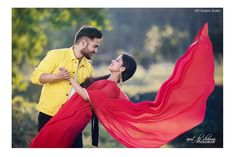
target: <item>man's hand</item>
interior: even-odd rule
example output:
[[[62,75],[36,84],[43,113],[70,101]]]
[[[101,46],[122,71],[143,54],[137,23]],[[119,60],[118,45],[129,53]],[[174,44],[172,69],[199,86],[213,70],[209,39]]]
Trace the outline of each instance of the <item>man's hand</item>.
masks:
[[[44,73],[40,76],[39,80],[42,84],[54,82],[62,80],[69,80],[70,78],[69,72],[63,67],[60,67],[59,70],[59,72],[55,74],[50,74]]]
[[[59,70],[60,71],[56,74],[55,75],[56,79],[59,80],[69,80],[70,78],[69,72],[67,71],[68,70],[63,67],[60,67]]]

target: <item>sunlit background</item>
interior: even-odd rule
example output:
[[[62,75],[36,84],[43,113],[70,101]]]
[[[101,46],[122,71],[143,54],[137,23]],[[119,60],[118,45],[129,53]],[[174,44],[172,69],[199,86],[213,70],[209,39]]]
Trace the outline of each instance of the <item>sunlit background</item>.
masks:
[[[96,26],[102,30],[104,38],[97,55],[93,57],[93,63],[95,70],[94,76],[100,76],[108,73],[107,67],[113,58],[117,57],[121,53],[125,51],[133,55],[138,63],[137,71],[132,79],[122,84],[121,87],[126,94],[130,97],[133,102],[139,102],[145,100],[153,100],[162,83],[168,79],[173,69],[175,63],[186,50],[189,45],[200,28],[205,22],[209,22],[209,34],[211,38],[213,46],[215,59],[215,74],[216,88],[208,100],[205,121],[201,124],[163,147],[223,147],[223,9],[210,8],[196,9],[191,8],[183,9],[152,8],[140,9],[67,9],[54,9],[18,8],[12,10],[12,147],[21,148],[28,147],[32,139],[37,133],[37,120],[38,112],[34,109],[40,95],[41,87],[30,83],[30,77],[34,69],[45,56],[48,50],[68,47],[72,46],[75,34],[79,27],[85,24]],[[124,147],[114,140],[100,125],[100,136],[99,147]],[[201,144],[189,143],[186,139],[201,134],[212,134],[216,141],[214,144]],[[91,140],[90,125],[84,131],[83,142],[85,147],[91,147]]]

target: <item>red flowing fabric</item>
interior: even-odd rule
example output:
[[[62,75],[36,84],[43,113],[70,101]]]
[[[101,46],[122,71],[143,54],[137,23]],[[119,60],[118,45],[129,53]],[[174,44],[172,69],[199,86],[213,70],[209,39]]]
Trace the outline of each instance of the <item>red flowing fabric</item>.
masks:
[[[193,42],[189,47],[185,54],[178,60],[170,77],[161,87],[154,101],[146,101],[138,103],[131,102],[119,88],[115,82],[107,80],[96,81],[86,90],[90,98],[90,103],[99,120],[108,132],[111,135],[118,141],[127,147],[159,147],[169,142],[181,134],[189,130],[203,122],[205,114],[207,100],[214,88],[214,62],[213,58],[212,45],[208,35],[208,24],[205,24],[199,32]],[[85,127],[89,121],[92,113],[89,109],[89,103],[83,101],[81,97],[75,94],[61,109],[42,129],[32,142],[30,147],[70,147],[76,137]]]
[[[75,141],[77,137],[83,130],[89,122],[91,118],[92,114],[92,113],[89,107],[89,103],[85,102],[78,94],[74,94],[61,108],[57,114],[50,119],[33,140],[30,146],[32,148],[66,148],[71,147]]]

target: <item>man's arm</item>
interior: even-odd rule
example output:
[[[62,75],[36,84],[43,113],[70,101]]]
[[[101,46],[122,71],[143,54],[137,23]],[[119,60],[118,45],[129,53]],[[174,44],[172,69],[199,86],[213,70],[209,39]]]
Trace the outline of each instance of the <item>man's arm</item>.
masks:
[[[42,82],[42,84],[54,82],[62,80],[68,80],[70,78],[69,73],[65,68],[61,67],[60,69],[59,67],[59,72],[55,74],[51,74],[45,73],[41,74],[39,80],[41,84]]]
[[[66,70],[62,68],[57,74],[52,74],[55,69],[57,68],[58,62],[59,61],[61,60],[61,56],[60,53],[56,53],[55,50],[50,50],[46,56],[35,69],[31,77],[31,82],[34,84],[42,85],[45,83],[53,82],[65,79],[68,79],[68,72],[64,71]]]

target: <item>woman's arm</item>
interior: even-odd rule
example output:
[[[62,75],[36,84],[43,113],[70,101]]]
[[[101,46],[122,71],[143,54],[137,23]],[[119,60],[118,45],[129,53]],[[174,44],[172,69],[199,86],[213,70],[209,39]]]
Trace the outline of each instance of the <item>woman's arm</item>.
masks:
[[[75,90],[85,101],[89,101],[89,97],[85,89],[83,88],[76,82],[71,78],[69,80]]]

